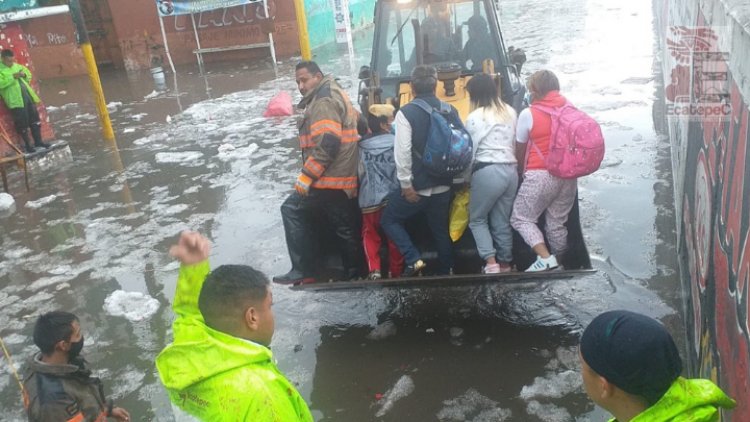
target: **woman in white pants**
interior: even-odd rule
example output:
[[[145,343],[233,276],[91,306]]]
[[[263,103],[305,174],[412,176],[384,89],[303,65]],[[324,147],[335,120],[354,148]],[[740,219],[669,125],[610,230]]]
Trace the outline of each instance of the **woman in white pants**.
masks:
[[[486,264],[483,269],[483,273],[498,273],[510,271],[512,258],[512,233],[510,218],[518,184],[518,177],[514,147],[516,118],[516,114],[512,107],[502,102],[497,83],[491,76],[484,74],[477,74],[469,82],[467,87],[470,97],[472,111],[468,116],[465,126],[473,141],[474,160],[466,179],[471,182],[470,216],[469,225],[475,240],[479,254]]]

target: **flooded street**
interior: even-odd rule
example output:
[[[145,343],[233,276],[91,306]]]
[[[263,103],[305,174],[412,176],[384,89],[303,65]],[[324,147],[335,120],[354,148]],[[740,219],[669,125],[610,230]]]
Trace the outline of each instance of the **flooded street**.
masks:
[[[602,170],[579,181],[582,226],[597,273],[572,280],[467,288],[305,294],[274,285],[276,332],[272,346],[281,370],[295,383],[319,421],[602,421],[608,416],[585,397],[578,372],[577,339],[583,326],[604,310],[625,308],[662,319],[679,339],[683,338],[668,141],[654,130],[653,110],[659,87],[650,1],[612,2],[604,0],[507,0],[500,5],[505,43],[527,50],[523,77],[545,67],[559,74],[563,95],[601,122],[608,148]],[[233,263],[253,265],[270,276],[289,270],[279,206],[291,190],[300,165],[294,118],[270,119],[260,117],[271,97],[283,88],[299,98],[293,79],[294,60],[286,60],[278,67],[278,78],[269,65],[206,65],[212,73],[204,80],[191,68],[178,68],[179,95],[155,93],[150,75],[103,74],[103,83],[118,140],[119,151],[100,139],[98,122],[86,78],[43,81],[42,92],[58,137],[69,141],[74,161],[32,176],[32,192],[25,192],[18,171],[11,174],[17,212],[0,220],[0,334],[21,370],[35,349],[30,337],[35,317],[44,312],[60,308],[79,315],[86,339],[84,354],[105,382],[105,390],[138,421],[190,420],[173,409],[155,371],[154,358],[171,340],[172,303],[178,267],[165,253],[179,231],[190,228],[207,234],[213,241],[212,266]],[[0,401],[4,420],[25,420],[18,387],[5,364],[0,365]],[[357,88],[346,55],[330,47],[317,53],[323,72],[335,72],[353,97]],[[372,33],[355,35],[356,67],[369,61]]]

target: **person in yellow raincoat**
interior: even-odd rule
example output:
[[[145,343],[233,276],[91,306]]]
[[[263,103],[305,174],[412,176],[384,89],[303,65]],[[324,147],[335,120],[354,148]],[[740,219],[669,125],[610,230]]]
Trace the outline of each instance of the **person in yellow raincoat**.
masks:
[[[308,422],[313,420],[308,407],[295,388],[276,367],[269,347],[274,331],[274,318],[271,306],[273,301],[269,281],[261,272],[245,265],[223,265],[209,273],[209,241],[195,232],[183,232],[177,245],[171,247],[170,254],[182,262],[173,305],[176,318],[173,324],[174,342],[165,348],[156,359],[156,365],[162,382],[168,391],[171,401],[185,411],[203,421]]]
[[[669,332],[657,321],[649,317],[628,311],[610,311],[597,316],[588,326],[581,337],[579,357],[581,361],[583,382],[586,393],[594,402],[615,416],[610,422],[711,422],[720,420],[720,409],[733,409],[736,403],[710,380],[681,378],[682,362],[675,344]]]

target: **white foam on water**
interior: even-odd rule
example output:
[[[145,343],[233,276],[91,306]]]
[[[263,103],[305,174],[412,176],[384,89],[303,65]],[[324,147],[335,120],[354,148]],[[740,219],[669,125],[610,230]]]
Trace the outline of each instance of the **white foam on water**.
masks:
[[[104,310],[112,316],[121,316],[133,322],[142,321],[148,319],[158,311],[160,304],[158,300],[148,295],[138,292],[128,292],[121,290],[117,290],[112,293],[105,299],[104,306]]]
[[[497,402],[488,398],[472,388],[460,396],[443,402],[444,406],[436,415],[439,421],[444,421],[448,422],[457,421],[488,422],[499,422],[507,420],[512,416],[512,412],[508,409],[501,408]]]
[[[3,255],[10,260],[15,259],[19,259],[34,252],[30,249],[25,247],[21,247],[16,249],[11,249],[4,251]]]
[[[258,144],[252,143],[246,147],[240,148],[230,149],[221,151],[221,147],[219,153],[217,157],[221,160],[226,162],[232,160],[248,159],[252,157],[254,153],[259,149]],[[225,144],[221,146],[227,145]]]
[[[3,336],[3,342],[7,345],[14,345],[21,344],[25,343],[29,341],[29,337],[16,333],[11,333],[13,334]]]
[[[396,402],[410,395],[414,391],[415,387],[414,383],[411,377],[407,375],[403,375],[390,390],[387,391],[384,396],[379,402],[381,406],[376,415],[376,417],[381,417],[388,413],[392,409]]]
[[[223,153],[227,153],[231,151],[233,151],[237,148],[235,146],[231,144],[226,143],[224,144],[223,144],[218,147],[218,151],[220,154]]]
[[[54,201],[57,197],[58,196],[53,194],[39,199],[35,201],[30,201],[26,202],[25,206],[28,208],[34,209],[38,209]]]
[[[550,373],[543,377],[536,377],[531,385],[524,386],[521,391],[520,397],[525,400],[541,397],[556,398],[560,398],[568,394],[578,391],[582,388],[582,381],[580,373],[574,370],[567,370],[557,373]]]
[[[574,420],[570,414],[566,409],[553,404],[543,404],[535,400],[528,403],[526,410],[528,414],[536,416],[541,420],[547,422],[568,422]]]
[[[123,133],[132,133],[136,131],[136,129],[134,128],[125,128],[123,131]]]
[[[156,162],[162,164],[191,164],[195,165],[197,161],[203,157],[203,153],[196,151],[185,151],[181,152],[162,152],[156,153],[155,158]]]
[[[2,192],[4,193],[0,193],[0,212],[6,212],[11,211],[11,209],[15,207],[15,200],[12,195]]]
[[[108,110],[108,111],[112,112],[123,106],[123,103],[121,102],[111,102],[106,106]]]
[[[388,320],[377,326],[369,333],[367,334],[366,338],[370,340],[382,340],[393,336],[397,334],[397,329],[395,325],[392,321]]]

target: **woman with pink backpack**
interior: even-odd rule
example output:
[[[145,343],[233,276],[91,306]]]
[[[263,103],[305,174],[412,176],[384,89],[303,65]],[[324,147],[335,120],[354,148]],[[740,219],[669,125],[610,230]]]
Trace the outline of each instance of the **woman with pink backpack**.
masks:
[[[538,256],[526,271],[531,272],[558,268],[557,258],[567,250],[568,231],[565,224],[576,200],[577,177],[596,171],[604,153],[604,143],[599,126],[589,116],[573,107],[559,92],[559,81],[552,71],[541,70],[534,73],[528,80],[528,88],[531,95],[531,106],[519,113],[516,135],[516,151],[519,173],[523,174],[523,180],[515,200],[511,217],[511,225]],[[537,224],[539,218],[543,213],[545,217],[545,232],[549,247],[545,243],[545,238]]]

